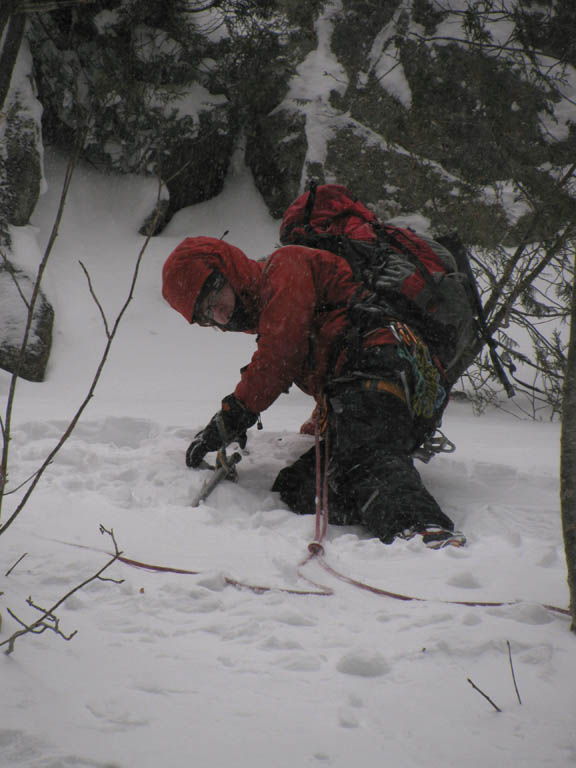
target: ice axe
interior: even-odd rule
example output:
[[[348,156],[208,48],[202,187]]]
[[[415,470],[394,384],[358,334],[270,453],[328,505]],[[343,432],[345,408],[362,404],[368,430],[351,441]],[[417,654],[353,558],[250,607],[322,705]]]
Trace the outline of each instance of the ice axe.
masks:
[[[223,440],[222,447],[218,450],[214,467],[203,461],[200,468],[208,468],[213,470],[212,476],[206,479],[201,489],[192,502],[191,507],[198,507],[213,491],[222,480],[226,479],[236,482],[238,475],[236,466],[242,457],[240,453],[236,451],[229,456],[226,453],[226,435],[223,423],[221,417],[217,421],[220,433]]]

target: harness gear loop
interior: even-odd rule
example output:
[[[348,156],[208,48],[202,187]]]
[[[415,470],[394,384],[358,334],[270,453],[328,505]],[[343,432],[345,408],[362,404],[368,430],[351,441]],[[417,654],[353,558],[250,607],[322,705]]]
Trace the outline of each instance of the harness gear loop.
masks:
[[[413,457],[418,459],[425,463],[429,463],[433,456],[439,453],[452,453],[456,451],[456,446],[452,441],[447,438],[441,430],[437,428],[436,431],[437,434],[426,439],[425,442],[412,453]]]
[[[415,415],[431,420],[441,407],[446,397],[446,392],[441,383],[441,375],[430,354],[428,347],[424,342],[413,330],[403,323],[395,320],[388,326],[398,342],[398,356],[409,363],[413,377],[412,411]]]

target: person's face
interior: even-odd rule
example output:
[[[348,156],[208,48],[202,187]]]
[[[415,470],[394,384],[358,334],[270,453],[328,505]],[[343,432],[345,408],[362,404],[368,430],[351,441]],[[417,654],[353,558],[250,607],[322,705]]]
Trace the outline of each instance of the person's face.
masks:
[[[236,297],[232,288],[227,281],[224,285],[209,292],[202,301],[198,309],[199,324],[203,326],[226,326],[231,317],[235,307]]]

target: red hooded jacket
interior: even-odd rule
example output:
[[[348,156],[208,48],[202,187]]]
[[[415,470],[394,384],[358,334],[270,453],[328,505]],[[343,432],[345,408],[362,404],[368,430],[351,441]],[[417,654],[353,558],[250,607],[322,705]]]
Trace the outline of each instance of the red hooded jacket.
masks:
[[[361,286],[353,280],[351,269],[345,260],[330,252],[298,246],[281,247],[262,262],[251,260],[239,249],[223,241],[206,237],[186,238],[170,255],[163,266],[163,297],[189,322],[193,322],[194,308],[203,284],[214,268],[223,275],[248,309],[258,318],[256,327],[246,332],[258,334],[257,349],[234,391],[235,396],[252,412],[259,413],[267,408],[294,383],[306,393],[318,398],[333,374],[334,358],[348,328],[347,305]],[[370,335],[367,345],[394,343],[395,339],[389,329],[382,329]]]

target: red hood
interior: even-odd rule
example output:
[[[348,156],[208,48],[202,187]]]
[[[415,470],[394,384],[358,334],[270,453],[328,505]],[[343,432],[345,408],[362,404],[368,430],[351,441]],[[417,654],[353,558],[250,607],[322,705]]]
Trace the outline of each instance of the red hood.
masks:
[[[213,270],[218,270],[230,284],[233,289],[242,299],[248,310],[257,314],[260,309],[260,294],[261,276],[263,264],[249,259],[240,249],[221,240],[207,237],[191,237],[185,239],[167,258],[162,271],[162,295],[175,310],[182,314],[187,321],[192,323],[196,301],[204,283]]]

